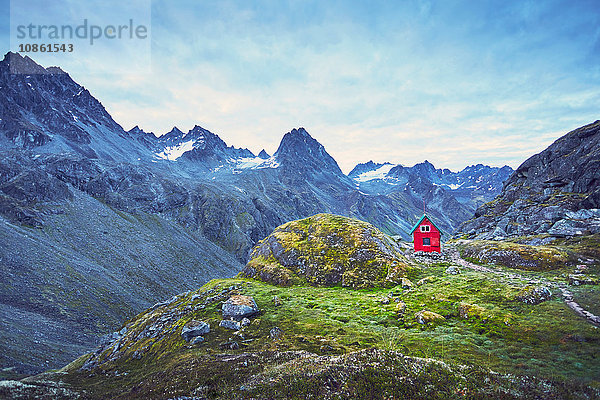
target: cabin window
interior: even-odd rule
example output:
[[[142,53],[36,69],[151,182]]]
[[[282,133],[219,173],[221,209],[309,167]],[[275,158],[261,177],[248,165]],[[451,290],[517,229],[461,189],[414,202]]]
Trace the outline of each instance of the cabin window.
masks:
[[[423,245],[426,246],[430,246],[430,238],[423,238]]]
[[[430,232],[430,226],[428,225],[422,225],[420,228],[421,232]]]

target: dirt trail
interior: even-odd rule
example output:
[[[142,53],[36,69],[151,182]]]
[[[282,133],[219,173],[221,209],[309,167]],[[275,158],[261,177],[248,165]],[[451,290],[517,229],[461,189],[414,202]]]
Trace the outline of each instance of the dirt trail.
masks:
[[[600,327],[600,317],[593,314],[585,309],[579,304],[573,300],[573,295],[568,289],[566,284],[551,282],[542,278],[532,279],[516,273],[507,272],[474,264],[463,259],[457,249],[453,247],[446,247],[444,251],[451,261],[463,267],[482,272],[494,274],[512,280],[525,280],[531,284],[542,285],[559,290],[567,306],[573,310],[578,315],[586,319],[591,324],[597,327]]]

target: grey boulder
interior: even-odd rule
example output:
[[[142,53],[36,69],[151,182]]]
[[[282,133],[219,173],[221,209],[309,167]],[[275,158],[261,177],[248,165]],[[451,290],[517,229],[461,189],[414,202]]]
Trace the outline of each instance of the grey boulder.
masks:
[[[251,296],[237,295],[232,295],[227,301],[223,303],[222,308],[222,317],[225,319],[233,319],[239,321],[245,317],[249,317],[254,315],[258,313],[259,309],[255,301]]]
[[[459,274],[460,274],[460,269],[455,266],[450,266],[444,271],[448,274],[454,275]]]
[[[207,322],[192,320],[185,325],[182,330],[181,334],[184,340],[189,341],[196,337],[204,335],[210,331],[210,326]]]
[[[227,329],[237,330],[241,329],[241,323],[234,320],[222,320],[219,325],[221,327],[223,327]]]

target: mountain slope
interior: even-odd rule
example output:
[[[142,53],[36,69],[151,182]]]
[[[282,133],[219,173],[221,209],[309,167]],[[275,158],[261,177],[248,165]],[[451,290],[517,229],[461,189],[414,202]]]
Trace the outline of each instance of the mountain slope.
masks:
[[[505,183],[502,192],[495,200],[480,207],[476,212],[474,218],[464,223],[457,234],[485,239],[498,237],[532,235],[545,233],[558,236],[600,232],[600,151],[600,120],[567,133],[557,140],[546,149],[525,161]]]
[[[87,89],[73,81],[67,73],[56,67],[43,68],[28,57],[8,52],[0,63],[0,84],[2,96],[0,96],[0,132],[9,140],[4,145],[19,149],[35,149],[40,152],[58,152],[65,151],[74,152],[90,158],[104,158],[109,160],[130,161],[148,157],[148,151],[137,143],[129,139],[123,129],[110,116],[99,101],[94,98]]]
[[[13,368],[15,373],[31,373],[59,366],[69,359],[88,350],[97,343],[98,336],[111,331],[123,318],[136,313],[159,300],[184,290],[194,289],[212,278],[235,275],[242,267],[233,256],[203,237],[201,233],[187,229],[166,215],[158,215],[161,210],[172,209],[187,199],[187,192],[135,166],[130,169],[72,155],[53,155],[36,157],[12,150],[0,153],[0,262],[4,278],[0,290],[0,366]]]
[[[125,318],[138,312],[156,302],[182,291],[193,289],[213,278],[234,275],[242,266],[230,255],[201,236],[163,218],[143,213],[133,215],[117,211],[72,188],[73,202],[62,203],[60,213],[46,215],[43,228],[24,227],[12,224],[0,217],[0,255],[3,271],[3,283],[0,287],[0,355],[0,365],[15,367],[18,373],[31,373],[59,366],[69,359],[88,350],[97,343],[98,336],[111,331]]]

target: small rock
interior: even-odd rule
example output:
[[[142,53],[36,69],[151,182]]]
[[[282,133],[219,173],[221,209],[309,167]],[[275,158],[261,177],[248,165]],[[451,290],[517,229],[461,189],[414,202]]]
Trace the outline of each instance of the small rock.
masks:
[[[238,337],[243,341],[245,338],[245,337],[242,332],[243,331],[237,331],[233,333],[234,335]]]
[[[220,343],[219,346],[222,349],[230,349],[232,350],[239,349],[239,344],[235,341],[230,339],[226,342]]]
[[[195,336],[190,342],[191,345],[196,345],[202,343],[204,341],[204,337],[202,336]]]
[[[193,302],[201,298],[203,296],[200,294],[195,294],[190,298],[190,302]]]
[[[243,318],[240,323],[242,327],[245,327],[251,324],[251,323],[250,319],[246,318]]]
[[[574,286],[585,285],[597,285],[598,281],[593,278],[590,277],[583,274],[572,274],[568,276],[569,282],[569,284]]]
[[[270,330],[270,335],[271,339],[276,340],[278,340],[283,334],[283,329],[282,331],[279,327],[275,327]]]
[[[445,318],[439,314],[436,313],[431,311],[425,310],[423,310],[416,313],[415,316],[416,321],[420,324],[436,324],[441,322],[445,320]]]
[[[222,320],[219,324],[220,327],[223,327],[227,329],[238,330],[241,328],[241,323],[234,320],[229,320],[231,319],[227,320]]]
[[[453,275],[460,274],[461,272],[459,268],[455,266],[449,266],[445,271],[445,273]]]
[[[436,279],[432,276],[428,276],[426,277],[421,279],[415,284],[418,286],[420,286],[429,283],[433,282]]]
[[[259,311],[257,304],[251,296],[237,295],[232,295],[227,301],[223,303],[222,308],[222,315],[224,319],[230,319],[241,320],[242,318],[251,316],[257,314]]]
[[[185,325],[182,330],[181,334],[184,340],[189,341],[193,338],[199,336],[206,334],[210,331],[210,326],[207,322],[192,320]]]
[[[411,289],[413,285],[411,281],[407,278],[402,278],[400,283],[402,288],[405,289]]]
[[[396,306],[396,314],[399,316],[403,316],[406,310],[406,304],[402,301],[400,301]]]
[[[538,304],[547,300],[551,298],[552,294],[550,290],[546,287],[542,286],[539,287],[527,286],[519,292],[520,293],[516,296],[518,300],[528,304]]]
[[[462,318],[467,319],[471,317],[480,317],[484,315],[485,309],[475,304],[470,304],[462,302],[458,305],[459,316]]]

